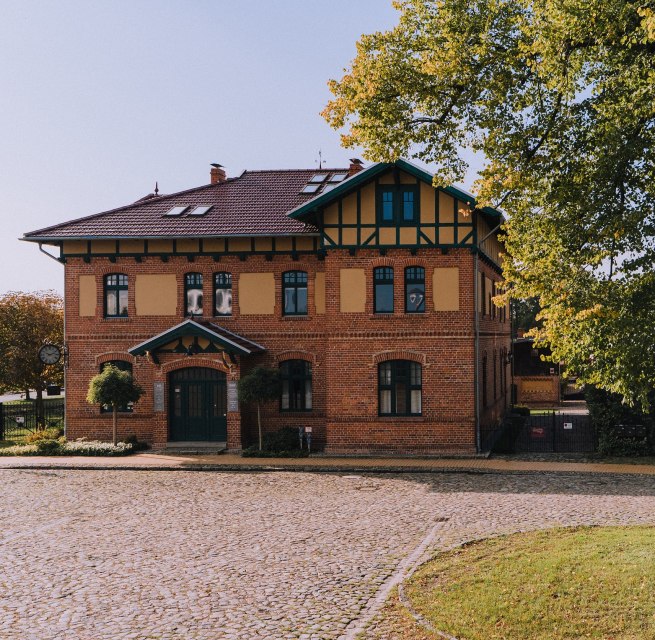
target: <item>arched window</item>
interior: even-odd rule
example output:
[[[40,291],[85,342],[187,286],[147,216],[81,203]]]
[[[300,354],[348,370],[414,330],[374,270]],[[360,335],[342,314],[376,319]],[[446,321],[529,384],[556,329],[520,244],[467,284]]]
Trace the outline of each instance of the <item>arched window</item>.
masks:
[[[379,415],[403,416],[422,415],[422,369],[420,364],[412,361],[400,360],[393,360],[380,363],[378,367]]]
[[[307,273],[303,271],[290,271],[283,274],[282,290],[284,315],[307,315]]]
[[[228,316],[232,315],[232,277],[231,273],[225,272],[214,273],[214,315],[219,316]]]
[[[282,383],[281,411],[307,411],[312,409],[312,368],[310,362],[302,360],[288,360],[280,363],[280,371]]]
[[[421,267],[409,267],[405,269],[405,311],[408,313],[421,313],[425,312],[425,270]]]
[[[104,362],[100,366],[100,373],[109,365],[112,365],[122,371],[128,371],[132,376],[132,365],[129,361],[116,360]],[[133,403],[132,402],[119,406],[117,410],[120,412],[133,412]],[[108,405],[101,405],[100,410],[101,413],[105,413],[112,412],[112,407]]]
[[[379,267],[374,269],[374,313],[393,313],[394,309],[394,272],[392,267]]]
[[[107,274],[104,279],[104,313],[105,317],[127,317],[128,313],[128,276],[123,274]]]
[[[184,300],[185,308],[185,315],[190,316],[203,316],[203,277],[201,273],[187,273],[185,276],[185,286],[184,290],[185,294]]]
[[[488,381],[487,362],[487,355],[485,354],[482,360],[482,403],[483,407],[487,407],[488,403],[487,385]]]

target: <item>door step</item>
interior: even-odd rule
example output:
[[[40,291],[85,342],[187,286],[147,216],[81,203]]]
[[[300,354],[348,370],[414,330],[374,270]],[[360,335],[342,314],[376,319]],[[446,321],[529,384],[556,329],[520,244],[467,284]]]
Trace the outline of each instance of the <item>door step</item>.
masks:
[[[193,454],[198,455],[223,453],[226,449],[226,442],[167,442],[165,448],[159,452],[163,453],[180,454]]]

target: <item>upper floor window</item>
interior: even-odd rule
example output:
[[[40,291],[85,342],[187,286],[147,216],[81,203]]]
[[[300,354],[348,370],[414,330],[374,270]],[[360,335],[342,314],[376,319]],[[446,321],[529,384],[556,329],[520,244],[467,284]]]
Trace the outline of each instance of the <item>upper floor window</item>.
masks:
[[[380,267],[374,269],[374,309],[375,313],[393,313],[394,309],[394,272],[392,267]]]
[[[282,383],[281,411],[300,411],[312,409],[312,372],[311,363],[303,360],[288,360],[280,363],[280,371]]]
[[[417,185],[379,185],[377,194],[378,223],[384,225],[409,224],[414,224],[418,222],[419,204],[419,191]]]
[[[394,415],[399,416],[422,415],[422,370],[420,364],[412,361],[400,360],[393,360],[378,364],[379,415]]]
[[[232,277],[231,273],[225,272],[214,273],[214,314],[218,316],[228,316],[232,315]]]
[[[104,285],[104,305],[105,317],[126,317],[128,314],[128,276],[123,274],[110,274],[105,276]]]
[[[122,371],[126,371],[132,376],[132,365],[129,361],[115,360],[105,362],[100,365],[100,373],[108,366],[111,365]],[[117,412],[133,412],[133,403],[129,402],[117,407]],[[110,405],[101,405],[100,412],[103,413],[112,412],[113,410]]]
[[[421,313],[425,312],[425,271],[423,267],[409,267],[405,269],[405,309],[407,313]]]
[[[202,317],[203,311],[203,277],[201,273],[187,273],[185,276],[185,288],[184,293],[185,311],[185,315],[192,316],[198,315]]]
[[[283,288],[282,290],[284,315],[306,315],[308,307],[307,302],[307,273],[303,271],[291,271],[283,273]]]

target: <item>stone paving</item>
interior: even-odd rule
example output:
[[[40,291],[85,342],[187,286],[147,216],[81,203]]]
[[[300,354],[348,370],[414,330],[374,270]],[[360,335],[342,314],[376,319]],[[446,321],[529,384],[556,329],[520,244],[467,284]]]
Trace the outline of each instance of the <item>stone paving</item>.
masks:
[[[655,523],[655,477],[546,474],[516,475],[459,473],[350,476],[324,473],[236,473],[168,471],[33,470],[0,470],[3,487],[0,502],[0,638],[21,640],[190,639],[283,639],[324,640],[353,637],[375,611],[370,604],[403,559],[436,532],[428,553],[471,538],[527,529],[577,524]],[[368,639],[385,637],[375,617],[362,636]]]

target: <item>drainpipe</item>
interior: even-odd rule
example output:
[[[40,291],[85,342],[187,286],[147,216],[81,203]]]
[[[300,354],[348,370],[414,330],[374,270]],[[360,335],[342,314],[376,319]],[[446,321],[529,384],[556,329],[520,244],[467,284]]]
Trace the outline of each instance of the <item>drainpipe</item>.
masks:
[[[474,257],[474,358],[474,387],[475,409],[476,450],[479,454],[481,451],[481,436],[480,413],[480,397],[479,380],[480,374],[479,370],[480,366],[479,360],[480,350],[480,334],[479,299],[478,255],[482,243],[500,229],[502,222],[478,241]],[[483,300],[483,305],[487,302]]]

